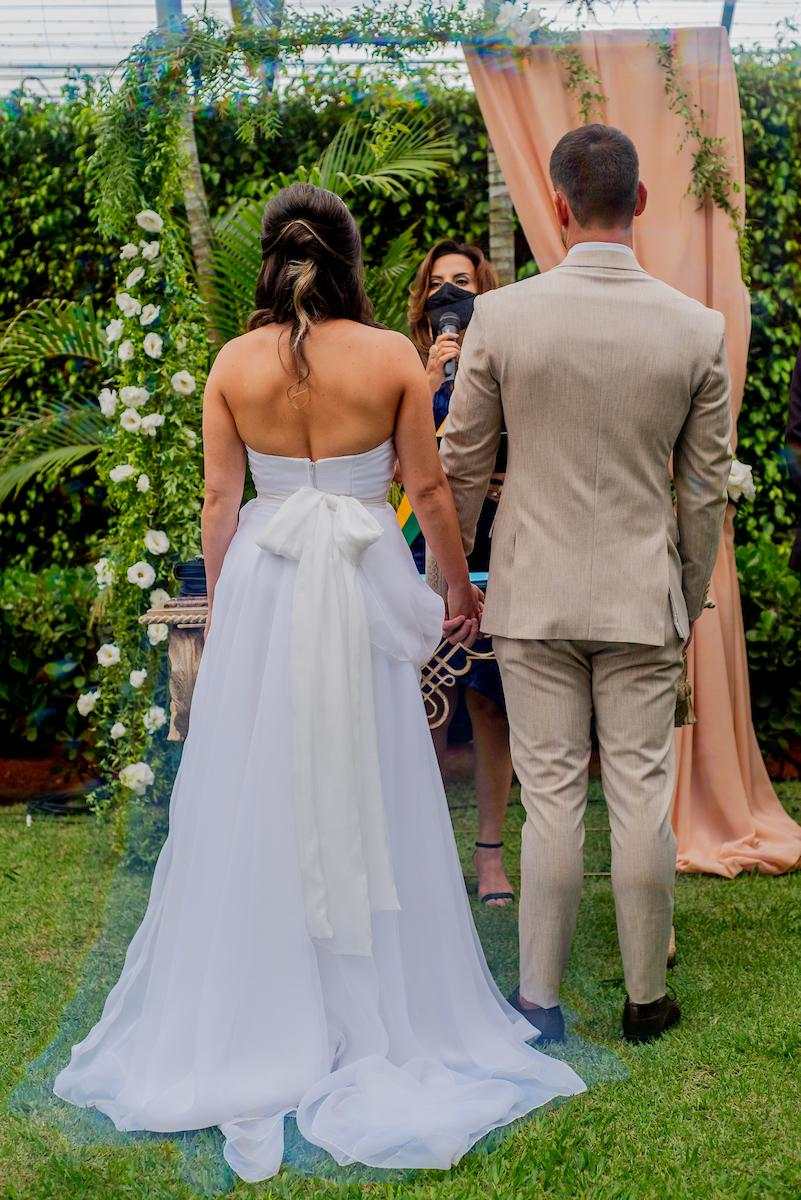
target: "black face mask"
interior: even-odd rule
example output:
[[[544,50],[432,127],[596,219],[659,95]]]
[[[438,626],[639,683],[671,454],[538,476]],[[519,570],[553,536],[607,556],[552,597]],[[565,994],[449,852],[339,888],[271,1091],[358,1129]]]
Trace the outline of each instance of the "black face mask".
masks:
[[[472,316],[475,297],[473,293],[450,283],[444,283],[426,301],[425,310],[429,318],[432,332],[435,337],[440,333],[439,324],[442,317],[446,314],[452,314],[456,317],[460,330],[464,330],[469,323]]]

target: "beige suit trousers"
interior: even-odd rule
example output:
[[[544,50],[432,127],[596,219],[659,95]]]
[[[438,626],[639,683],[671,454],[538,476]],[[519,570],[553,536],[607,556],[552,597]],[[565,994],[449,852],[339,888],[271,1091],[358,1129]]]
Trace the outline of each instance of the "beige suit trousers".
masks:
[[[520,913],[520,995],[546,1008],[557,1004],[575,927],[583,880],[584,813],[586,808],[593,713],[599,742],[603,786],[610,818],[613,887],[619,940],[628,994],[635,1003],[647,1003],[665,995],[667,954],[672,923],[676,852],[671,816],[674,781],[674,712],[682,661],[681,644],[668,610],[664,646],[606,642],[493,638],[508,707],[512,755],[526,813],[522,842]]]

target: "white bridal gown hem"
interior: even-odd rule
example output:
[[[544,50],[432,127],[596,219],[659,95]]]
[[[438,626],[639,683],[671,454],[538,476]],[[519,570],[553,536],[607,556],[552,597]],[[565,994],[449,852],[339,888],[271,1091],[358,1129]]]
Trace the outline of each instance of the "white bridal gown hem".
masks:
[[[186,743],[171,798],[169,834],[155,868],[148,907],[99,1021],[74,1051],[53,1085],[58,1097],[105,1112],[119,1129],[176,1132],[218,1125],[226,1139],[224,1156],[236,1175],[253,1182],[273,1176],[283,1161],[283,1117],[295,1111],[300,1133],[343,1165],[358,1162],[377,1168],[449,1168],[485,1133],[586,1086],[571,1068],[525,1044],[532,1027],[504,1000],[492,979],[472,922],[449,815],[419,689],[419,671],[441,638],[442,602],[420,579],[385,495],[396,457],[391,441],[367,453],[317,462],[248,453],[258,497],[244,507],[216,590],[214,623],[201,660]]]

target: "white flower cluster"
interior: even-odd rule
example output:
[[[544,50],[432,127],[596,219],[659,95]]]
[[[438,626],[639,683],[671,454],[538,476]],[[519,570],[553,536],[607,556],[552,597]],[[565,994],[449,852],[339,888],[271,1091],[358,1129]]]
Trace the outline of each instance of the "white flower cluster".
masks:
[[[141,796],[153,783],[155,778],[153,770],[147,762],[139,761],[124,767],[119,774],[120,783],[135,794]]]
[[[751,466],[734,458],[731,464],[729,478],[727,484],[727,492],[729,500],[736,503],[743,498],[749,501],[754,501],[756,494],[756,490]]]
[[[131,363],[135,381],[118,387],[104,386],[98,395],[99,411],[126,433],[156,437],[165,422],[165,412],[155,411],[153,373],[165,358],[165,347],[170,331],[153,327],[165,325],[161,307],[137,293],[152,280],[153,264],[158,265],[161,248],[159,238],[164,222],[155,210],[145,209],[136,215],[136,223],[143,234],[120,247],[120,260],[130,264],[115,297],[117,313],[105,326],[106,343],[113,349],[119,363]],[[158,565],[148,560],[168,553],[171,541],[164,529],[148,527],[139,535],[145,555],[127,567],[104,556],[93,565],[100,592],[114,585],[119,571],[130,585],[148,594],[151,608],[163,608],[171,598],[163,587],[156,587]],[[133,444],[124,439],[120,461],[108,469],[108,485],[119,488],[134,487],[140,493],[150,492],[151,478],[138,468]],[[155,782],[153,768],[142,760],[125,764],[118,774],[119,784],[140,796]],[[97,650],[98,668],[116,681],[114,670],[123,663],[123,651],[115,641],[104,642]],[[164,707],[152,703],[136,720],[147,735],[153,736],[169,719]],[[170,374],[170,385],[174,396],[189,397],[196,391],[196,380],[189,370],[181,369]],[[135,723],[122,712],[115,717],[106,732],[111,743],[129,737]],[[82,716],[89,716],[98,704],[102,688],[97,687],[79,694],[76,707]],[[152,647],[160,646],[169,637],[169,626],[161,621],[147,626],[147,638]],[[124,663],[128,685],[136,691],[144,688],[149,674],[145,667],[131,669]],[[173,431],[193,446],[198,439],[196,433],[177,422]],[[174,340],[174,348],[180,355],[187,349],[187,338],[180,336]]]
[[[545,15],[542,10],[535,8],[529,8],[527,0],[508,0],[500,6],[496,20],[496,29],[512,40],[516,46],[524,48],[530,45],[533,33],[545,27],[547,23]]]

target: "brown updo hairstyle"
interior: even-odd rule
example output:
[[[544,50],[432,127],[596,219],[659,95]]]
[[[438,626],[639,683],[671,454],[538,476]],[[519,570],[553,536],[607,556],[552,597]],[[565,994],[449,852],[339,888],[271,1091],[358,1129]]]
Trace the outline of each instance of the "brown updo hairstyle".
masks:
[[[270,324],[291,324],[290,347],[295,380],[287,392],[292,400],[307,390],[310,371],[303,345],[312,325],[333,318],[342,318],[374,326],[372,306],[364,289],[361,238],[353,217],[344,202],[334,193],[307,183],[298,183],[282,190],[266,204],[261,225],[262,262],[255,288],[255,309],[246,321],[248,331]]]
[[[412,340],[424,363],[433,342],[429,319],[425,307],[430,291],[434,263],[441,257],[450,254],[462,255],[470,260],[475,270],[478,295],[493,290],[500,285],[496,271],[479,246],[446,239],[435,244],[426,255],[419,267],[410,291],[410,298],[407,317]]]

